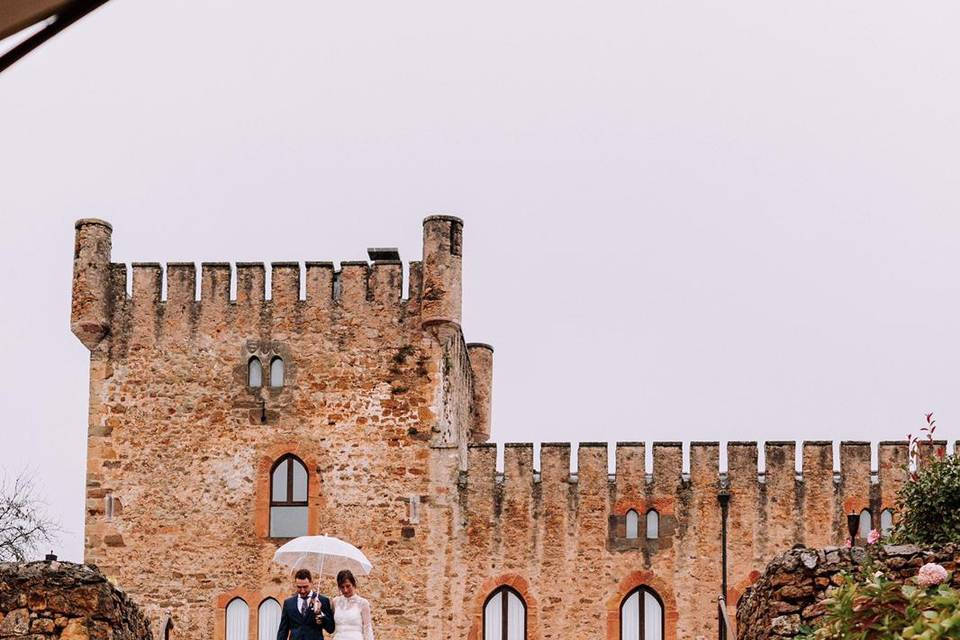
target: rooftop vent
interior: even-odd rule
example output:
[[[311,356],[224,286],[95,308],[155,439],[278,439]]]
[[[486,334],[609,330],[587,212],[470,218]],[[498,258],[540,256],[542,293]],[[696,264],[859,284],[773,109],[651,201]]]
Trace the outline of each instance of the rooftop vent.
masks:
[[[400,257],[398,248],[368,248],[367,252],[370,260],[373,261],[394,261],[392,262],[400,261]]]

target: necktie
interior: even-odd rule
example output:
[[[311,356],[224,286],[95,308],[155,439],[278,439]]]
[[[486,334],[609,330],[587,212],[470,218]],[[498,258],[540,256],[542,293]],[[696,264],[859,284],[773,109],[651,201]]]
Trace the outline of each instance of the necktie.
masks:
[[[306,604],[307,602],[306,597],[301,597],[300,606],[300,611],[301,615],[303,615],[306,609]]]

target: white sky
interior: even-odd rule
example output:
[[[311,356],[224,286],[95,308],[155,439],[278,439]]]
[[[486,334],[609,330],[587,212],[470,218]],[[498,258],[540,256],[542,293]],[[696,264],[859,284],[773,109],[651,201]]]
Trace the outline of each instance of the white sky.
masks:
[[[460,215],[465,223],[464,325],[467,339],[495,345],[494,434],[495,440],[900,439],[933,410],[949,437],[960,420],[958,383],[960,94],[960,3],[879,1],[599,2],[390,2],[114,0],[0,75],[0,329],[7,345],[0,386],[3,419],[0,467],[32,470],[53,514],[68,530],[57,550],[63,558],[81,558],[88,353],[68,331],[73,220],[92,215],[113,222],[115,261],[362,259],[368,246],[399,246],[404,260],[420,256],[420,219],[433,212]]]

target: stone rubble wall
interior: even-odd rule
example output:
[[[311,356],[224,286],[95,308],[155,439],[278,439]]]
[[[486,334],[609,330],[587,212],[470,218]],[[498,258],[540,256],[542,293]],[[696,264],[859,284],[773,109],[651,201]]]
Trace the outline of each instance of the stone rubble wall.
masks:
[[[55,561],[49,562],[42,561],[26,563],[0,563],[0,638],[7,640],[44,640],[50,638],[59,638],[65,640],[153,640],[148,623],[135,604],[123,591],[111,584],[96,566]]]
[[[815,626],[825,612],[824,600],[830,588],[841,583],[841,573],[855,571],[868,557],[868,549],[862,547],[848,548],[829,547],[824,549],[793,549],[776,557],[761,576],[744,594],[737,606],[737,640],[769,640],[794,637],[802,626]],[[924,550],[912,545],[885,545],[869,550],[878,566],[889,576],[905,582],[916,575],[919,568],[925,563],[936,562],[953,572],[960,558],[960,545],[950,545],[934,550]],[[953,576],[954,586],[960,586],[960,576]]]

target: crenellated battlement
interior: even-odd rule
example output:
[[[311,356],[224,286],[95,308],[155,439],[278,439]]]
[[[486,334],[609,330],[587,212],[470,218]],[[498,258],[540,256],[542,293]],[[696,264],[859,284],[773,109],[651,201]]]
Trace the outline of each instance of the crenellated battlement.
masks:
[[[191,340],[215,332],[222,321],[258,328],[259,333],[269,333],[273,327],[282,332],[309,330],[311,321],[330,323],[344,322],[352,326],[404,323],[416,328],[445,323],[459,329],[461,301],[462,220],[449,216],[430,216],[423,221],[423,259],[407,262],[407,292],[404,296],[404,264],[395,250],[370,249],[372,261],[341,261],[338,269],[333,262],[205,262],[198,265],[191,262],[134,262],[129,265],[111,262],[112,226],[102,220],[84,219],[76,223],[72,324],[73,331],[88,348],[109,347],[112,338]]]
[[[494,501],[493,513],[501,513],[500,504],[515,500],[534,503],[558,492],[574,500],[566,505],[573,510],[586,498],[614,517],[621,517],[630,509],[641,511],[652,508],[669,516],[698,496],[712,504],[721,493],[731,496],[733,508],[748,508],[764,513],[777,509],[802,512],[806,509],[830,513],[838,532],[843,515],[869,509],[877,518],[882,509],[894,508],[896,494],[907,475],[908,452],[906,442],[878,442],[843,441],[838,444],[839,460],[834,460],[835,443],[828,441],[769,441],[765,443],[734,441],[725,444],[726,466],[722,469],[720,442],[654,442],[649,453],[644,442],[619,442],[613,445],[611,458],[608,443],[542,443],[538,456],[532,443],[508,443],[503,446],[503,471],[497,469],[497,444],[489,443],[469,446],[466,471],[461,475],[460,489],[477,499]],[[684,447],[688,452],[689,467],[684,471]],[[876,469],[871,469],[871,459],[876,457]]]
[[[202,262],[198,273],[196,263],[174,262],[163,264],[157,262],[111,263],[110,269],[115,275],[112,285],[121,299],[173,304],[202,303],[206,306],[269,304],[274,307],[295,306],[301,303],[324,306],[370,303],[382,305],[401,304],[421,300],[422,261],[409,261],[409,296],[403,297],[403,261],[393,261],[342,261],[338,270],[333,262]],[[127,294],[128,273],[133,282]],[[268,286],[266,275],[268,265],[271,278]]]
[[[788,481],[802,482],[805,477],[829,477],[832,482],[850,485],[860,482],[876,483],[885,478],[901,478],[907,459],[907,444],[902,441],[840,441],[839,460],[834,460],[835,443],[831,441],[804,441],[799,444],[793,441],[730,441],[726,443],[726,469],[721,468],[721,444],[717,441],[693,441],[686,444],[679,442],[654,442],[648,459],[646,442],[615,442],[613,458],[608,457],[609,442],[556,443],[541,443],[538,457],[533,443],[508,442],[503,444],[504,456],[503,471],[496,471],[497,443],[470,444],[467,473],[472,477],[477,476],[506,475],[512,467],[509,461],[518,456],[530,457],[529,467],[534,474],[541,474],[544,466],[550,466],[558,456],[573,464],[563,482],[576,481],[581,474],[594,472],[590,465],[600,465],[611,481],[635,483],[639,477],[646,485],[709,480],[733,486],[753,482],[778,485]],[[685,447],[689,460],[689,471],[683,471]],[[934,445],[946,447],[947,441],[935,441]],[[759,453],[763,450],[763,466]]]

